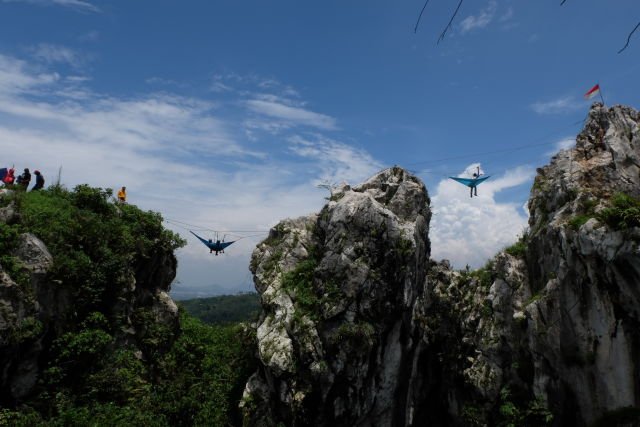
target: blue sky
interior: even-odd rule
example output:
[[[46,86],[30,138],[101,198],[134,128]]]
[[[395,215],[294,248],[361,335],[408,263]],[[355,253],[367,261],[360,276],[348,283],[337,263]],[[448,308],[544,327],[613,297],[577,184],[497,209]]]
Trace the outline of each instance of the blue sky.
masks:
[[[397,163],[417,173],[425,182],[433,201],[432,242],[434,259],[449,258],[456,267],[479,266],[496,251],[513,242],[526,226],[525,205],[536,167],[544,165],[556,150],[571,145],[590,104],[581,96],[598,81],[608,104],[640,105],[640,33],[623,53],[617,53],[640,18],[640,4],[636,0],[604,1],[535,1],[495,0],[465,1],[444,41],[435,44],[457,1],[431,0],[415,34],[413,28],[424,1],[389,2],[385,1],[184,1],[0,0],[0,157],[5,164],[41,170],[50,183],[62,166],[62,183],[70,187],[80,183],[115,188],[126,184],[131,202],[160,212],[167,218],[212,229],[265,230],[283,218],[318,211],[327,192],[317,187],[318,182],[358,182],[383,168]],[[208,294],[252,289],[247,260],[259,238],[243,238],[222,256],[215,257],[187,235],[190,244],[180,251],[176,292]],[[469,201],[467,189],[445,177],[467,173],[477,162],[492,178],[479,188],[479,197]],[[167,224],[184,235],[186,230]]]

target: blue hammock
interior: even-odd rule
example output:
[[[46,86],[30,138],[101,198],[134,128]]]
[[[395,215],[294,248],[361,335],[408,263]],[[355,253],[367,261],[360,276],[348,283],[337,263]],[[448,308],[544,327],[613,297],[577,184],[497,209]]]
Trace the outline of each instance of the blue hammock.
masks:
[[[218,252],[224,252],[224,249],[234,243],[236,241],[225,242],[221,242],[218,240],[214,242],[213,240],[207,240],[199,236],[192,231],[188,230],[195,236],[213,252],[216,252],[216,256]]]
[[[473,188],[477,186],[485,180],[489,178],[491,176],[484,176],[486,177],[474,178],[466,178],[452,177],[448,177],[462,184],[471,188]]]

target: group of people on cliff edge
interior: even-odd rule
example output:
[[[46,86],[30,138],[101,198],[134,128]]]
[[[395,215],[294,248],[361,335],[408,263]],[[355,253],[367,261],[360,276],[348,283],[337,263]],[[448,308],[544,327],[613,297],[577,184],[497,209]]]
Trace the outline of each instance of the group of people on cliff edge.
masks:
[[[0,168],[0,181],[7,187],[15,185],[27,191],[32,179],[32,175],[29,168],[25,168],[22,174],[15,178],[15,169],[13,168]],[[31,190],[32,191],[36,191],[42,189],[45,183],[45,179],[39,170],[34,170],[35,179],[35,183]]]

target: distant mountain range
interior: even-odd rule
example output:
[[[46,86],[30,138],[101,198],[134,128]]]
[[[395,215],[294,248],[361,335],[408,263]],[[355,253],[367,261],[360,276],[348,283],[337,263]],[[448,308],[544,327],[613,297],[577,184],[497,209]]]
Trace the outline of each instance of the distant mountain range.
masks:
[[[223,286],[215,284],[207,287],[197,288],[189,287],[185,288],[179,285],[172,285],[172,288],[169,295],[176,301],[201,298],[206,298],[225,295],[234,295],[238,293],[238,288],[225,287]]]

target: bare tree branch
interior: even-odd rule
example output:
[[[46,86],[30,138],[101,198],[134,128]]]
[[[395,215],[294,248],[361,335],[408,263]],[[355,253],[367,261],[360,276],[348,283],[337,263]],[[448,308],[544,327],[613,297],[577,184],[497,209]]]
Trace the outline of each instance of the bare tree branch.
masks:
[[[420,13],[415,26],[414,30],[414,34],[416,33],[422,16],[425,9],[430,0],[426,0],[424,5]]]
[[[634,33],[640,26],[640,21],[630,33],[629,34],[626,43],[623,48],[618,51],[618,54],[625,50],[628,46],[631,38]]]
[[[439,44],[439,42],[443,40],[447,32],[451,27],[454,20],[464,0],[460,0],[457,7],[454,12],[449,22],[438,38],[437,44]]]

